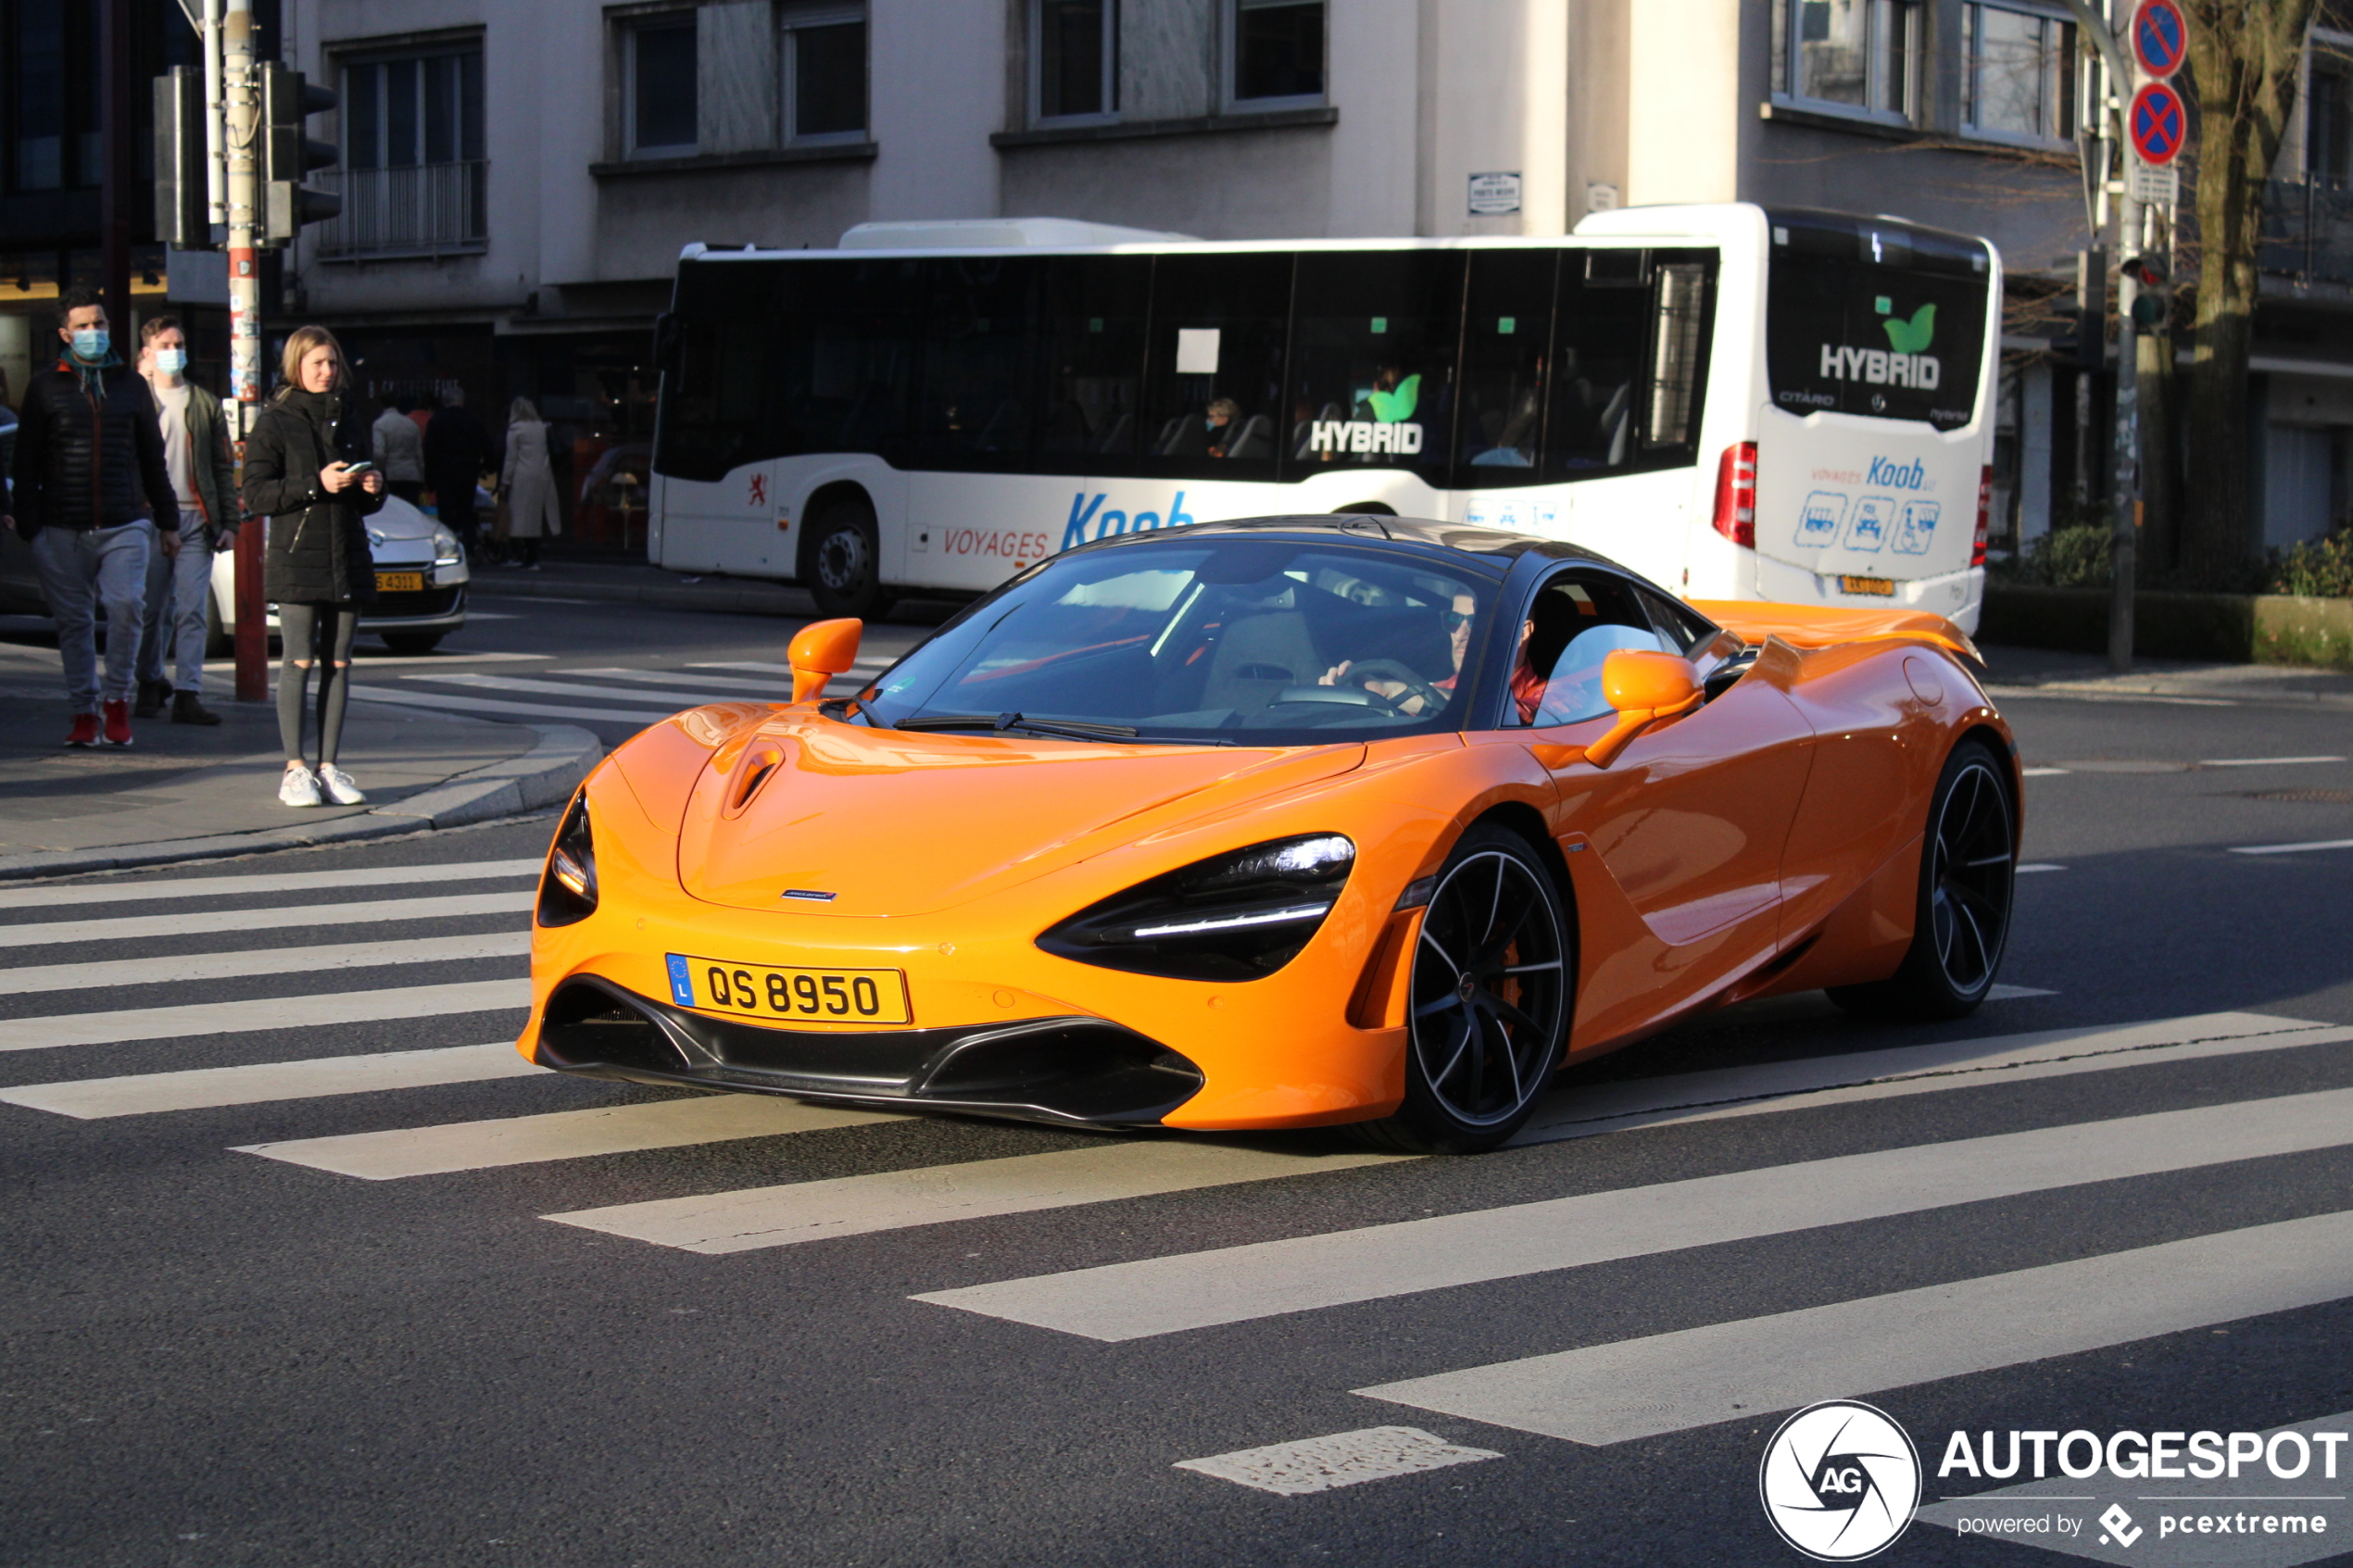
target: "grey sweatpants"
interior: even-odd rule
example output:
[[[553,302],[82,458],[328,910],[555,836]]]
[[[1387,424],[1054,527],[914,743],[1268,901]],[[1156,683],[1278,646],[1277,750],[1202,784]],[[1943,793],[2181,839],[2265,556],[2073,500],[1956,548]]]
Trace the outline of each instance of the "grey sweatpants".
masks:
[[[75,714],[98,712],[101,696],[95,645],[95,615],[104,613],[107,626],[107,656],[104,697],[109,701],[129,701],[135,693],[148,558],[156,547],[153,523],[142,519],[128,524],[82,531],[44,526],[31,543],[36,569],[57,626],[68,695]]]
[[[199,509],[184,508],[180,512],[181,548],[176,556],[167,557],[158,545],[148,560],[139,679],[158,683],[166,679],[166,659],[171,658],[175,666],[170,682],[176,692],[200,694],[213,558],[205,545],[205,516]]]

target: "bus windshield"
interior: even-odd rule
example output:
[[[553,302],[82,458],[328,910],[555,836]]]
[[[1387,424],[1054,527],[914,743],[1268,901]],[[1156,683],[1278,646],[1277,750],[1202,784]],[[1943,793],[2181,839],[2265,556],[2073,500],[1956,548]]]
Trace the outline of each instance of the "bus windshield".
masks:
[[[1777,211],[1772,215],[1767,296],[1767,360],[1774,405],[1800,416],[1818,410],[1922,421],[1944,431],[1967,425],[1974,418],[1985,336],[1990,254],[1983,243],[1835,215]]]
[[[1494,582],[1412,554],[1377,547],[1245,537],[1128,545],[1061,558],[969,608],[861,696],[864,720],[885,727],[975,733],[996,730],[1088,740],[1295,745],[1378,738],[1460,728],[1472,676],[1475,633],[1494,601]]]

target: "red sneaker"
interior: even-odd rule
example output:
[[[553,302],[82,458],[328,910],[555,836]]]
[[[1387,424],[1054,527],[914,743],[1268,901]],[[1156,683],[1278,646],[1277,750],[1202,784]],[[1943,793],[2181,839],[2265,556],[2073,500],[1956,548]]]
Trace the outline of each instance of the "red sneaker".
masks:
[[[100,733],[99,716],[94,712],[75,715],[70,732],[65,742],[68,746],[89,747],[99,744]]]
[[[103,744],[113,746],[130,746],[132,743],[128,703],[120,700],[108,700],[104,703]]]

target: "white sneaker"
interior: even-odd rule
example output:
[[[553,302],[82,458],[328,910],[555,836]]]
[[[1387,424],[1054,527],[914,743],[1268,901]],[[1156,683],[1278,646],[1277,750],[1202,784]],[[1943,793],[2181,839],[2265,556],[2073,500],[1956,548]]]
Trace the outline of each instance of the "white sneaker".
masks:
[[[288,807],[301,808],[317,807],[322,804],[318,779],[306,766],[287,769],[283,775],[278,797]]]
[[[367,798],[348,774],[334,764],[326,764],[320,769],[317,775],[318,786],[332,803],[341,806],[363,804]]]

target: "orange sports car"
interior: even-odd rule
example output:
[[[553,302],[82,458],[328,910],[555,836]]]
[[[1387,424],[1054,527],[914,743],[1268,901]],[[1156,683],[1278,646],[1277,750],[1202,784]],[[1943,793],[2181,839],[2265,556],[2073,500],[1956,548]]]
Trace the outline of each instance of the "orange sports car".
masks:
[[[1489,530],[1362,516],[1227,521],[1114,539],[1054,556],[973,604],[851,698],[821,698],[856,657],[857,621],[810,625],[790,645],[796,702],[706,705],[623,744],[585,783],[557,831],[535,910],[533,1016],[519,1048],[541,1066],[600,1076],[1108,1128],[1262,1129],[1353,1123],[1384,1146],[1454,1153],[1495,1147],[1522,1124],[1556,1070],[1729,1001],[1818,987],[1855,1009],[1957,1017],[1987,997],[2005,948],[2020,822],[2016,745],[1980,687],[1968,638],[1933,614],[1683,601],[1584,549]]]

